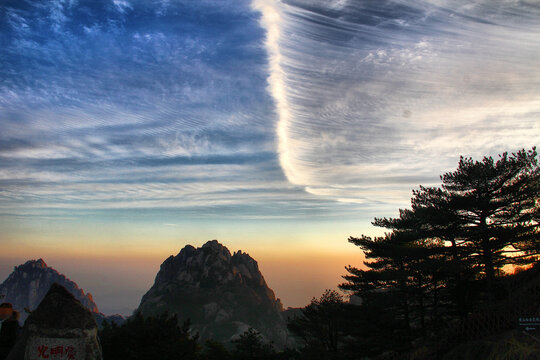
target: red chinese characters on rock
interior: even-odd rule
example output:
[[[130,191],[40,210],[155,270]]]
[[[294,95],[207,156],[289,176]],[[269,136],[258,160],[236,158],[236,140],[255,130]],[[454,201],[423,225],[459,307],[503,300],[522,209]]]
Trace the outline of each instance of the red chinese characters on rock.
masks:
[[[54,359],[58,359],[75,360],[76,351],[73,346],[64,346],[60,345],[58,346],[50,347],[46,345],[40,345],[37,347],[38,353],[38,358],[49,359],[53,360]]]

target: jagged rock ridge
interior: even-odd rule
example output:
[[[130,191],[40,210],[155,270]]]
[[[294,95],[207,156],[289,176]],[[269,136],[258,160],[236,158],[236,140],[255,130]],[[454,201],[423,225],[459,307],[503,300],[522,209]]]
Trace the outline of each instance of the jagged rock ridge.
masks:
[[[245,253],[238,251],[232,255],[227,248],[215,240],[211,240],[199,248],[188,245],[183,248],[177,256],[171,256],[162,264],[152,287],[143,297],[138,310],[144,315],[153,315],[165,312],[178,315],[180,320],[190,319],[194,330],[198,331],[201,337],[228,341],[252,327],[277,344],[283,344],[286,334],[286,327],[280,315],[282,308],[280,300],[275,298],[274,292],[267,286],[255,260]]]
[[[26,308],[30,310],[36,309],[46,294],[53,283],[58,283],[67,289],[78,300],[93,313],[99,314],[98,308],[93,300],[92,295],[79,288],[77,284],[47,265],[42,258],[37,260],[31,260],[21,265],[15,267],[14,270],[0,286],[0,294],[6,296],[1,301],[12,303],[14,308],[21,312],[21,321],[24,321],[28,315],[24,310]]]

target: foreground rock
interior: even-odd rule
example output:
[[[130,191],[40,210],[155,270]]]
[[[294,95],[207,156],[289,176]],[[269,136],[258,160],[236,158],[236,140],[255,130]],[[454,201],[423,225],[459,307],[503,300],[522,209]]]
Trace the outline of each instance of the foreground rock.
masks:
[[[145,316],[163,313],[177,314],[180,320],[190,319],[193,330],[198,331],[202,339],[211,339],[226,341],[234,339],[251,327],[260,332],[267,340],[272,341],[278,346],[284,345],[286,337],[286,326],[280,315],[283,306],[268,286],[258,268],[257,262],[247,254],[239,251],[231,255],[228,249],[213,239],[198,249],[190,245],[183,248],[177,256],[171,256],[162,264],[152,287],[143,297],[138,310]]]
[[[101,351],[97,335],[97,325],[92,313],[84,306],[68,291],[63,287],[57,284],[53,284],[43,300],[27,319],[21,337],[7,358],[7,360],[61,359],[82,360],[102,360]]]

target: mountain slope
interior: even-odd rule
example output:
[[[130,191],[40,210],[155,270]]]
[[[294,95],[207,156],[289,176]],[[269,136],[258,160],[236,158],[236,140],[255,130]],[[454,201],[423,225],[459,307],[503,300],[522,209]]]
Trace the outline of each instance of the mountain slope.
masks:
[[[77,284],[45,263],[43,259],[30,260],[23,264],[15,267],[14,270],[0,286],[0,295],[5,295],[1,302],[8,302],[12,304],[14,309],[21,313],[21,323],[25,321],[29,314],[25,311],[25,307],[31,311],[37,308],[53,283],[58,283],[67,289],[83,305],[91,311],[99,325],[105,320],[119,324],[123,322],[124,318],[119,315],[107,316],[99,312],[96,304],[93,299],[92,295],[79,288]]]
[[[203,339],[211,338],[223,341],[230,340],[252,327],[277,344],[284,344],[286,333],[285,324],[280,315],[283,306],[268,286],[258,268],[257,262],[247,254],[239,251],[231,255],[228,249],[213,239],[199,248],[188,245],[182,249],[177,256],[170,256],[162,265],[151,288],[143,297],[138,310],[144,315],[153,315],[165,312],[177,314],[180,320],[190,319],[194,330],[198,331]]]

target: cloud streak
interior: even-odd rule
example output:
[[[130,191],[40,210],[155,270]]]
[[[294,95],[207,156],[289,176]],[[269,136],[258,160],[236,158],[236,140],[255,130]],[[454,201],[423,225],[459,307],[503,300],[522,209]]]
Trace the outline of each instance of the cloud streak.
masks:
[[[278,116],[277,133],[279,158],[281,166],[288,180],[294,184],[304,184],[305,180],[301,178],[300,172],[297,169],[298,165],[293,163],[291,151],[291,138],[289,132],[289,126],[291,119],[291,111],[288,102],[285,78],[286,74],[282,67],[283,57],[280,46],[280,42],[282,37],[283,17],[282,11],[276,1],[260,0],[254,0],[251,5],[255,11],[259,11],[262,15],[260,21],[261,25],[267,30],[265,45],[269,54],[269,70],[270,74],[268,78],[269,90],[274,99]]]
[[[75,216],[77,211],[119,209],[180,209],[204,216],[204,209],[237,206],[244,201],[249,208],[269,201],[274,193],[277,207],[285,194],[302,193],[300,188],[292,189],[283,177],[274,152],[274,118],[268,115],[272,112],[272,101],[265,89],[266,52],[260,45],[264,34],[257,22],[257,16],[246,1],[218,4],[212,1],[179,1],[154,3],[110,0],[94,1],[58,1],[47,2],[9,2],[1,5],[0,32],[0,118],[2,130],[0,137],[0,201],[4,213],[28,214],[47,213],[47,209],[70,209]]]
[[[437,1],[388,1],[368,2],[346,1],[285,1],[257,0],[252,2],[253,8],[262,13],[260,23],[267,31],[266,45],[270,59],[269,90],[275,100],[279,121],[277,132],[281,167],[291,183],[304,186],[309,193],[340,201],[365,203],[384,202],[390,205],[405,206],[408,196],[396,195],[419,184],[413,181],[388,183],[385,179],[414,177],[424,179],[423,184],[437,183],[439,174],[454,168],[460,154],[477,157],[537,145],[540,141],[540,80],[534,59],[540,55],[539,7],[529,2],[485,1],[444,3]],[[368,184],[363,191],[358,185]]]
[[[540,53],[539,10],[533,3],[500,1],[456,1],[450,5],[437,1],[302,1],[244,0],[232,3],[209,1],[163,1],[159,2],[62,0],[46,2],[8,2],[2,5],[0,24],[0,183],[0,200],[6,212],[15,207],[18,214],[44,212],[49,208],[105,210],[115,208],[176,209],[204,216],[209,206],[216,215],[220,209],[257,217],[322,215],[354,217],[372,210],[383,216],[398,206],[406,206],[413,186],[437,183],[439,173],[454,168],[460,154],[480,156],[539,144],[540,78],[534,61]]]

